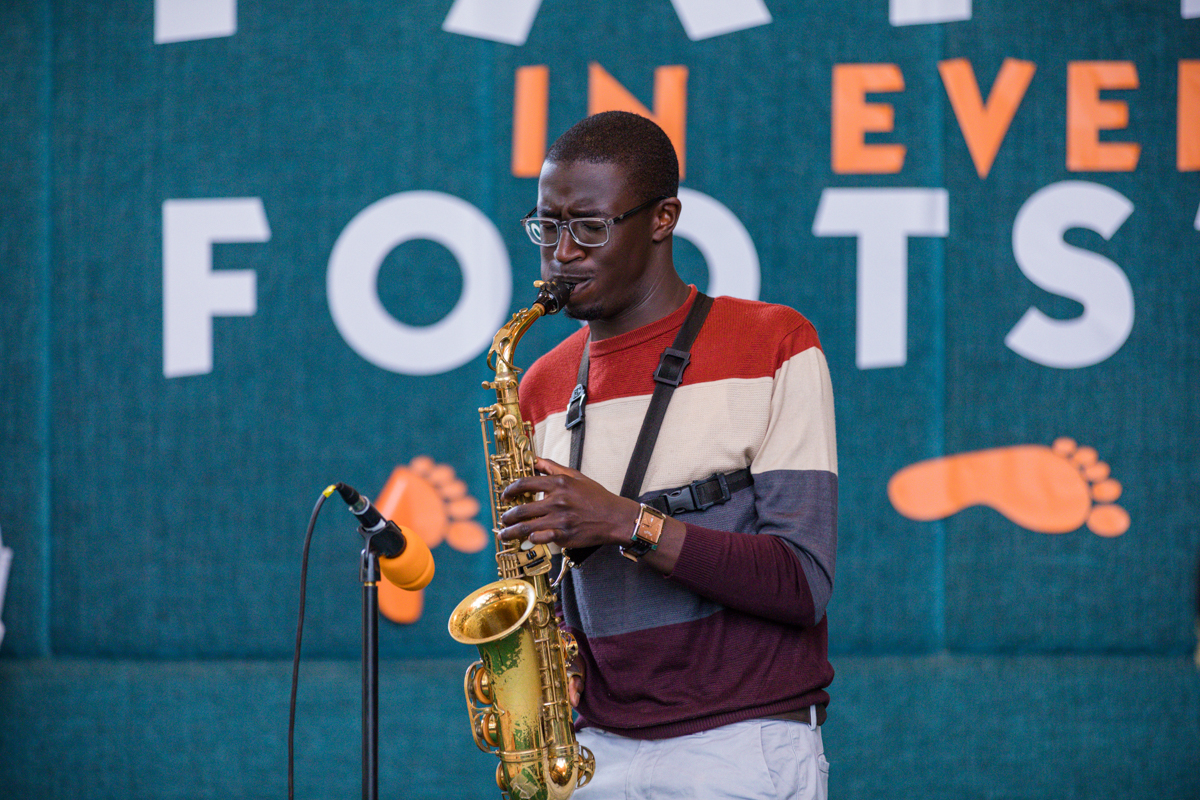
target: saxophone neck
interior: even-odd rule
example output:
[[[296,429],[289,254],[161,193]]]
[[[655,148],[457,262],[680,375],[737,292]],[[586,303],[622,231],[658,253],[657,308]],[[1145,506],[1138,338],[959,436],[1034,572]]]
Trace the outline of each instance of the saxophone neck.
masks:
[[[515,377],[520,371],[515,365],[513,359],[517,344],[532,324],[546,312],[540,304],[535,303],[531,308],[516,312],[508,323],[495,334],[492,345],[488,353],[488,365],[495,370],[497,379]]]
[[[555,279],[548,281],[536,281],[535,286],[539,288],[539,294],[530,308],[521,310],[515,313],[507,324],[496,333],[488,353],[487,364],[495,370],[497,381],[503,383],[502,379],[515,379],[520,371],[515,365],[513,358],[517,344],[531,325],[540,317],[556,313],[565,306],[574,284]]]

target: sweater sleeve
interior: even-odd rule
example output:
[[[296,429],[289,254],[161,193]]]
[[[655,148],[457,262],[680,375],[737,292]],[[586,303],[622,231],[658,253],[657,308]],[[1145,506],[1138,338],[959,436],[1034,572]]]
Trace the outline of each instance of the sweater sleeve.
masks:
[[[819,345],[814,344],[782,360],[772,384],[770,418],[766,434],[751,463],[756,521],[754,530],[733,532],[717,530],[688,522],[683,548],[670,578],[694,592],[730,608],[783,623],[806,627],[817,624],[823,617],[832,590],[837,539],[837,471],[832,390],[826,363]],[[815,342],[815,336],[809,328],[804,335]]]

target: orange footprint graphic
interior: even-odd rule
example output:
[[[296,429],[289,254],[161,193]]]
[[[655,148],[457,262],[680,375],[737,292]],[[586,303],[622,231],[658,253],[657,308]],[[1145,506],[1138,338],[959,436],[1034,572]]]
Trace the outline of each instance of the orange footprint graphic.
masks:
[[[1093,447],[1080,447],[1073,439],[1061,437],[1050,446],[1020,445],[955,454],[912,464],[897,472],[888,483],[888,496],[897,511],[908,518],[924,521],[943,519],[971,506],[986,505],[1022,527],[1041,533],[1066,533],[1085,525],[1098,536],[1113,537],[1123,534],[1130,527],[1130,517],[1123,508],[1114,504],[1122,492],[1121,484],[1110,477],[1110,469]]]
[[[455,550],[468,553],[477,552],[489,544],[491,536],[474,518],[480,511],[480,503],[468,494],[467,486],[449,465],[439,464],[427,456],[418,456],[409,463],[395,468],[376,499],[375,507],[386,517],[420,535],[431,549],[445,541]],[[379,584],[379,602],[381,614],[393,622],[409,624],[420,618],[423,607],[423,591],[406,591],[382,580]]]

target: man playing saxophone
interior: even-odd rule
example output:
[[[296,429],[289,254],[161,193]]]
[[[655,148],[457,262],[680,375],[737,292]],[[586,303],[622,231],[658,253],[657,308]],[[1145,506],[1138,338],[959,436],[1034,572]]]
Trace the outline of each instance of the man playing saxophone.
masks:
[[[672,234],[680,213],[677,158],[668,137],[650,120],[623,112],[606,112],[577,123],[554,143],[539,175],[537,207],[521,222],[541,253],[541,277],[574,284],[564,312],[589,323],[531,366],[521,382],[521,415],[534,426],[538,474],[512,482],[504,496],[540,493],[542,498],[514,506],[502,515],[501,539],[559,545],[577,563],[559,586],[564,623],[579,642],[571,694],[579,715],[579,741],[595,754],[596,776],[576,795],[581,799],[655,796],[718,798],[825,797],[828,772],[821,735],[833,672],[827,656],[826,605],[831,595],[836,546],[837,474],[832,392],[825,360],[814,328],[804,317],[787,307],[723,297],[710,300],[682,281],[673,265]]]

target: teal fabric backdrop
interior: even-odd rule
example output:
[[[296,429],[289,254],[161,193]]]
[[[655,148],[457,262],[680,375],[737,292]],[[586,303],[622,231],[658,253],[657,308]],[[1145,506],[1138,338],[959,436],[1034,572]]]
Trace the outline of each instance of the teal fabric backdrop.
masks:
[[[512,172],[515,75],[533,64],[548,68],[548,139],[589,113],[589,64],[597,64],[653,111],[656,67],[686,66],[686,189],[718,202],[745,227],[760,265],[721,263],[722,277],[759,281],[758,298],[795,307],[817,325],[833,376],[839,432],[840,547],[830,626],[836,678],[827,736],[839,797],[1194,797],[1200,794],[1200,690],[1190,662],[1200,527],[1191,503],[1200,493],[1196,388],[1200,383],[1200,163],[1180,168],[1179,144],[1199,138],[1200,119],[1180,116],[1180,63],[1200,59],[1200,10],[1195,2],[930,2],[956,18],[893,26],[887,0],[765,1],[771,21],[693,40],[680,17],[722,4],[624,0],[493,4],[515,18],[523,5],[537,11],[520,45],[443,30],[452,1],[326,3],[216,0],[189,4],[201,23],[232,10],[233,33],[154,38],[188,3],[17,0],[0,9],[3,313],[0,317],[0,532],[13,553],[0,650],[0,781],[31,797],[278,797],[303,529],[320,490],[339,479],[375,496],[394,468],[422,454],[451,467],[477,499],[486,491],[476,409],[487,401],[481,345],[458,364],[424,374],[382,367],[358,352],[334,318],[327,281],[336,244],[371,205],[403,192],[437,192],[475,208],[499,231],[503,257],[488,266],[512,291],[503,316],[531,301],[538,256],[514,222],[536,201],[536,180]],[[411,718],[386,745],[393,784],[418,797],[489,796],[492,764],[469,744],[457,673],[475,656],[444,633],[448,613],[467,592],[495,578],[494,559],[442,544],[418,621],[385,625],[381,642],[393,713]],[[902,515],[888,497],[889,479],[912,463],[993,448],[1049,444],[1063,435],[1095,448],[1118,481],[1130,524],[1119,536],[1031,531],[983,504],[925,522]],[[1072,180],[1120,193],[1133,209],[1111,237],[1075,224],[1063,241],[1118,264],[1132,290],[1133,328],[1111,355],[1075,369],[1044,366],[1004,344],[1029,307],[1068,321],[1092,310],[1027,278],[1013,250],[1015,220],[1036,192]],[[330,506],[319,519],[310,564],[305,657],[320,660],[301,692],[321,697],[301,709],[308,796],[340,796],[357,784],[358,538],[347,514]],[[240,198],[258,201],[269,233],[211,245],[213,276],[254,273],[253,314],[213,314],[210,371],[166,371],[164,203]],[[908,239],[903,364],[860,368],[862,290],[856,237],[819,232],[817,219],[829,190],[945,190],[948,233]],[[834,69],[847,64],[896,64],[904,89],[865,95],[894,109],[892,129],[864,133],[864,144],[906,146],[899,172],[836,171],[831,163]],[[449,248],[419,237],[385,250],[375,289],[386,314],[410,326],[434,326],[474,284]],[[1132,62],[1138,88],[1104,88],[1099,101],[1126,104],[1128,125],[1104,124],[1098,141],[1141,144],[1132,171],[1067,169],[1071,63]],[[1006,58],[1037,65],[986,178],[979,175],[939,72],[939,61],[969,59],[985,101]],[[704,289],[715,276],[701,245],[683,238],[676,249],[681,272]],[[526,364],[574,329],[556,317],[537,324],[521,345]],[[452,772],[400,784],[409,755],[435,760],[442,751],[457,760]],[[996,712],[1041,744],[1000,754]],[[193,785],[162,788],[177,768],[206,772],[205,753],[225,741],[211,774]],[[431,355],[472,350],[451,334]],[[455,241],[484,247],[479,229],[462,228]],[[172,729],[162,754],[146,747]]]

